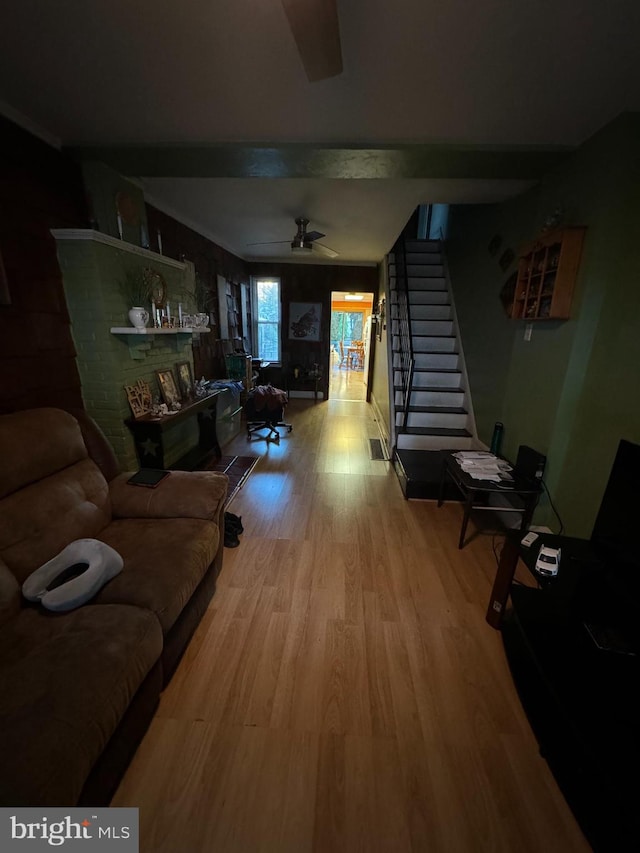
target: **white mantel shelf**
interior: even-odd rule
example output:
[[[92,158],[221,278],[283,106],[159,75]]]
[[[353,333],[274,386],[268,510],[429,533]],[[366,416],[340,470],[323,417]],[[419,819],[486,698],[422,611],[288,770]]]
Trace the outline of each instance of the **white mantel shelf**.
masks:
[[[141,335],[176,335],[181,334],[198,335],[212,331],[209,327],[191,328],[192,327],[168,328],[150,328],[138,329],[132,326],[127,327],[111,327],[110,332],[115,335],[132,335],[136,336]]]
[[[187,268],[185,263],[119,239],[92,229],[51,229],[52,236],[59,241],[91,241],[103,244],[118,250],[137,255],[157,263],[161,263],[169,267],[183,271]]]

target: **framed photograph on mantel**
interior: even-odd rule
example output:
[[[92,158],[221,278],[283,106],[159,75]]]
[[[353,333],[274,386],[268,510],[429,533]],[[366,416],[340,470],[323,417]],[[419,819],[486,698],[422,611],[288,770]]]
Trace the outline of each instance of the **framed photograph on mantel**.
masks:
[[[322,307],[321,303],[290,303],[289,308],[289,339],[312,341],[316,342],[321,340],[321,313]]]
[[[177,374],[179,390],[183,401],[190,400],[193,396],[194,384],[192,370],[190,362],[186,361],[177,364]]]
[[[175,403],[180,403],[180,396],[175,381],[172,369],[166,369],[164,370],[157,370],[156,373],[163,401],[170,407]]]

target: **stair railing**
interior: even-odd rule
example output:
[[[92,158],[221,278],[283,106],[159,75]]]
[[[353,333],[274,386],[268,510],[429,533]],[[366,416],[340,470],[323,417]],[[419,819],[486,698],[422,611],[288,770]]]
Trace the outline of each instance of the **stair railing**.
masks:
[[[398,358],[398,367],[401,379],[401,395],[403,416],[401,431],[406,432],[411,396],[414,368],[414,356],[412,342],[408,277],[405,239],[401,236],[397,241],[393,249],[395,259],[396,275],[398,339],[399,348],[396,354]]]

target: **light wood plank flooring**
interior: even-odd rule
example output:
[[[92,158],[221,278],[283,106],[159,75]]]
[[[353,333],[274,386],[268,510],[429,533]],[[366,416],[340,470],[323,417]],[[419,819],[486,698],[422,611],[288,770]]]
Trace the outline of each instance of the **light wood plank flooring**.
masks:
[[[513,687],[499,635],[483,620],[496,564],[489,535],[477,535],[461,552],[457,549],[461,505],[405,501],[389,462],[369,460],[368,438],[379,436],[370,405],[358,402],[293,400],[286,412],[295,429],[277,445],[238,437],[224,452],[260,455],[258,466],[229,508],[244,519],[240,547],[226,550],[219,586],[112,804],[140,806],[142,852],[194,853],[256,851],[542,851],[584,851],[589,849],[538,749]]]

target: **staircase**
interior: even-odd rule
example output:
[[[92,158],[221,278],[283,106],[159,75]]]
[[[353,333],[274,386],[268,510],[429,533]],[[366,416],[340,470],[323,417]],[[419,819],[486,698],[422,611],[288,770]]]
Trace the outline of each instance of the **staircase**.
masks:
[[[444,263],[442,242],[430,240],[406,240],[401,237],[388,258],[388,276],[390,293],[391,367],[393,378],[393,423],[395,430],[394,463],[407,497],[436,497],[441,465],[439,450],[467,449],[473,446],[474,430],[473,419],[469,412],[469,401],[465,374]]]

